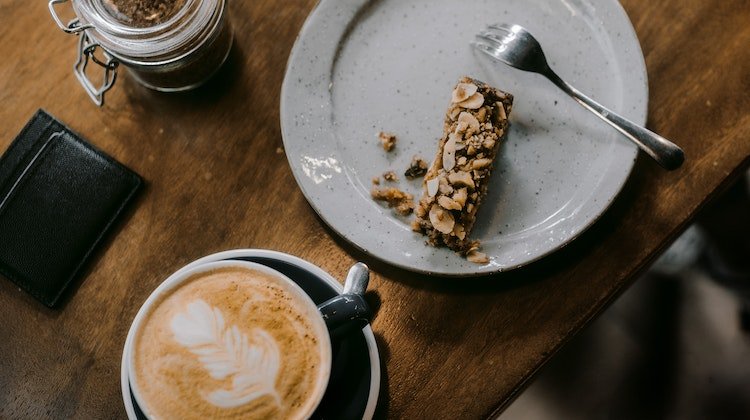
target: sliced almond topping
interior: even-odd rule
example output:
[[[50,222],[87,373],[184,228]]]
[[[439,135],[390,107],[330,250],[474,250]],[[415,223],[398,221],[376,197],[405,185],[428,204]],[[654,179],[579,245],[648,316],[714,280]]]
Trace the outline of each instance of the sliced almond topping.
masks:
[[[477,92],[478,88],[476,85],[469,83],[459,83],[454,90],[452,94],[452,103],[458,103],[464,101],[469,98]]]
[[[463,150],[466,146],[465,142],[461,141],[457,141],[456,144],[456,151],[461,150]]]
[[[448,210],[460,210],[462,209],[462,205],[461,205],[447,196],[440,196],[437,201],[440,206]]]
[[[433,178],[426,181],[427,192],[429,197],[434,197],[436,194],[438,190],[439,182],[438,178]]]
[[[507,119],[507,115],[505,111],[505,109],[502,103],[500,102],[496,102],[496,105],[498,109],[498,114],[499,120],[503,120]]]
[[[483,143],[483,147],[487,149],[492,149],[495,145],[495,140],[491,139],[485,139]]]
[[[455,121],[461,110],[460,106],[454,105],[449,109],[448,116],[449,116],[451,121]]]
[[[462,156],[457,159],[457,164],[460,165],[465,165],[467,161],[467,158],[464,156]]]
[[[481,107],[477,112],[477,113],[476,117],[479,122],[482,123],[485,121],[488,107]]]
[[[464,129],[469,135],[472,133],[478,132],[480,128],[479,120],[475,117],[469,113],[464,111],[459,114],[458,121],[459,126],[464,125],[468,127],[468,131]]]
[[[458,136],[454,133],[450,133],[447,141],[444,145],[442,159],[443,157],[443,168],[447,171],[452,170],[455,166],[455,157],[456,143]]]
[[[483,105],[484,101],[484,96],[480,93],[475,93],[465,100],[458,103],[460,107],[468,109],[478,109]]]
[[[429,215],[430,221],[435,229],[442,233],[447,234],[451,233],[455,224],[455,221],[451,213],[445,210],[437,205],[433,205],[430,210]]]
[[[452,199],[463,207],[465,204],[468,196],[467,192],[467,188],[462,188],[458,190],[453,194]]]
[[[481,159],[477,159],[472,162],[472,169],[476,170],[478,169],[482,169],[490,166],[492,162],[492,160],[487,158],[479,158]]]
[[[454,189],[453,187],[447,184],[441,184],[439,187],[439,191],[440,193],[445,195],[449,195],[453,193]]]
[[[452,233],[455,236],[460,240],[464,240],[466,236],[465,227],[460,224],[456,223],[454,227]]]
[[[459,171],[457,172],[453,172],[448,175],[448,179],[450,183],[454,186],[458,187],[465,186],[472,188],[475,186],[470,173],[463,171]]]

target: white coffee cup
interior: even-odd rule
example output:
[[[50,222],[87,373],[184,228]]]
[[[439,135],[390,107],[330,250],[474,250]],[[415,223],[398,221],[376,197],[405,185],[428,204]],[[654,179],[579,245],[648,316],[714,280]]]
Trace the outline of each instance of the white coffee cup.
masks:
[[[163,300],[175,294],[196,277],[219,270],[232,269],[248,270],[268,276],[293,295],[295,305],[301,305],[300,308],[318,340],[319,348],[315,353],[320,356],[320,365],[315,378],[304,401],[302,408],[297,411],[295,417],[306,418],[312,414],[320,403],[327,387],[331,369],[331,330],[335,333],[349,329],[340,327],[363,326],[369,316],[369,309],[361,296],[366,286],[367,277],[366,265],[359,266],[360,273],[359,278],[360,284],[356,287],[348,286],[349,292],[338,296],[318,306],[297,284],[282,274],[266,266],[250,262],[234,260],[227,260],[197,265],[180,270],[163,282],[149,297],[136,315],[127,341],[130,345],[125,349],[128,359],[128,375],[134,398],[145,415],[153,418],[153,411],[142,394],[143,388],[139,382],[136,365],[137,350],[135,337],[140,333],[148,316],[161,305]],[[199,279],[194,282],[198,284],[203,280]],[[361,282],[364,277],[364,287]]]

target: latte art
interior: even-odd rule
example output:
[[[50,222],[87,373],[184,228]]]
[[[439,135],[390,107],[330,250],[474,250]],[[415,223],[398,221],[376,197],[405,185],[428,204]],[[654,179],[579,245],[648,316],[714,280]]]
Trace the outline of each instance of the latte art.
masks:
[[[317,404],[325,389],[330,368],[331,352],[327,330],[316,308],[301,291],[289,285],[287,280],[266,272],[239,266],[217,268],[191,276],[153,303],[141,322],[134,337],[132,364],[139,401],[152,418],[303,418],[309,415]]]
[[[271,395],[277,404],[281,406],[281,400],[275,389],[275,384],[280,365],[280,351],[273,337],[263,329],[255,328],[252,332],[252,341],[248,341],[248,336],[240,331],[237,326],[225,327],[224,317],[218,308],[212,308],[201,298],[187,305],[187,312],[176,315],[171,321],[171,328],[176,340],[197,356],[212,377],[220,380],[232,375],[232,388],[228,390],[216,390],[203,397],[209,402],[223,408],[239,407],[265,395]]]

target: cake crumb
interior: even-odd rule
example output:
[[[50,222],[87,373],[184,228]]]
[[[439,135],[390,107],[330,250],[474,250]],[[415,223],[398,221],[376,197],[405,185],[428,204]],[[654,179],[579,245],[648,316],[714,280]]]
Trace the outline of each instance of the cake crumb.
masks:
[[[382,176],[384,180],[391,182],[397,182],[398,180],[397,176],[394,171],[391,170],[391,171],[384,172]]]
[[[488,256],[485,254],[476,250],[471,250],[466,256],[467,260],[473,263],[480,264],[487,264],[489,261]]]
[[[380,177],[377,176],[372,178],[372,184],[375,185],[380,185]]]
[[[282,154],[284,153],[284,149],[281,147],[277,147],[276,150],[276,154]]]
[[[394,187],[390,187],[386,188],[373,188],[371,191],[372,198],[377,201],[383,201],[387,203],[388,207],[394,208],[396,212],[404,216],[411,214],[414,210],[415,206],[412,195]]]
[[[390,152],[394,149],[397,139],[395,135],[391,133],[381,131],[378,133],[378,137],[381,143],[381,145],[386,152]]]
[[[428,163],[418,156],[414,156],[411,161],[410,165],[405,172],[404,175],[406,178],[411,180],[416,178],[423,177],[426,173],[428,169]]]

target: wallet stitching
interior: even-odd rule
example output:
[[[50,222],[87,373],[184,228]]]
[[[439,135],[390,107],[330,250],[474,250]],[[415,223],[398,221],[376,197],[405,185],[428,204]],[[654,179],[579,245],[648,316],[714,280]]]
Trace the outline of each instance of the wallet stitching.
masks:
[[[62,283],[57,293],[49,299],[44,297],[32,287],[27,277],[19,273],[13,275],[0,264],[0,273],[48,306],[54,306],[60,297],[64,293],[71,282],[77,275],[90,256],[126,207],[143,184],[142,178],[124,165],[79,139],[77,135],[62,124],[62,131],[57,132],[55,138],[62,137],[62,133],[68,134],[69,140],[81,146],[107,162],[121,174],[127,177],[133,185],[124,199],[114,212],[96,237],[75,266],[68,277]],[[21,187],[38,169],[48,156],[53,146],[52,135],[40,149],[37,155],[27,166],[3,202],[11,200],[11,195]],[[23,135],[34,124],[28,124],[22,131]],[[0,217],[4,209],[0,208]],[[50,122],[55,123],[54,118]]]
[[[0,167],[14,154],[14,150],[19,147],[22,142],[21,140],[26,136],[28,132],[35,124],[37,119],[47,125],[43,131],[54,123],[54,119],[43,110],[39,109],[30,120],[23,128],[5,152],[0,158]],[[11,172],[7,181],[0,185],[0,191],[2,187],[13,182],[12,179],[17,171],[15,170]],[[21,163],[26,155],[25,153],[21,158]],[[32,144],[37,143],[34,140]]]
[[[12,193],[19,190],[38,169],[48,156],[50,151],[55,144],[50,145],[52,142],[51,138],[47,140],[46,145],[41,148],[37,157],[25,168],[24,172],[13,187],[13,189],[6,199],[10,201]],[[49,306],[53,306],[56,301],[59,297],[64,289],[66,289],[74,275],[64,281],[58,293],[50,299],[43,297],[41,293],[35,290],[31,285],[27,277],[19,273],[16,277],[20,280],[14,282],[29,293]],[[9,278],[2,266],[0,266],[0,272]],[[1,217],[4,209],[0,207],[0,215]],[[61,136],[57,135],[56,138]],[[76,270],[74,274],[78,271]]]
[[[47,150],[51,148],[51,143],[57,138],[61,136],[63,132],[61,131],[52,134],[36,152],[32,158],[23,169],[16,179],[6,195],[0,202],[0,217],[3,213],[5,204],[11,201],[17,190],[21,187],[28,177],[32,175],[40,163],[46,158]]]
[[[0,159],[0,166],[12,155],[14,150],[21,144],[21,140],[35,124],[37,118],[46,120],[47,127],[54,124],[55,120],[43,110],[39,109],[21,131]],[[7,278],[33,296],[44,303],[49,305],[48,300],[28,284],[28,278],[22,274],[13,270],[6,270],[4,265],[0,265],[0,273]],[[17,188],[16,184],[6,196],[3,201],[9,200],[11,193]],[[16,171],[10,173],[9,183],[13,177]],[[1,207],[0,212],[2,212]]]

